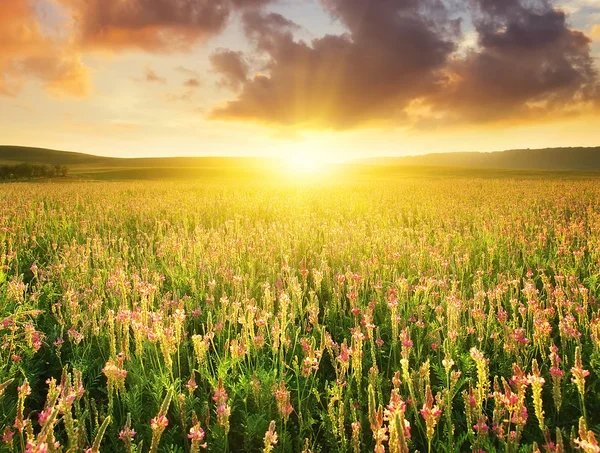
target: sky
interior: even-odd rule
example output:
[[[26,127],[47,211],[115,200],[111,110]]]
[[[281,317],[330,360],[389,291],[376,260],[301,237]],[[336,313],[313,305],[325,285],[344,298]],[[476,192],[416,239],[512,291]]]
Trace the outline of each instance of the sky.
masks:
[[[207,155],[252,156],[310,155],[333,160],[367,157],[462,151],[486,151],[563,146],[600,146],[600,0],[0,0],[0,143],[35,146],[122,157]]]

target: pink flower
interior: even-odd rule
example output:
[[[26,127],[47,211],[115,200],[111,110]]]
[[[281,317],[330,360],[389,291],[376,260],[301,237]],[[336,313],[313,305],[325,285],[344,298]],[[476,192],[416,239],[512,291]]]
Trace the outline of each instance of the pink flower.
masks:
[[[189,393],[191,394],[196,390],[198,386],[195,381],[194,373],[192,373],[192,374],[187,384],[186,383],[186,388],[187,388]]]
[[[53,407],[49,407],[39,413],[38,417],[38,421],[41,426],[45,425],[46,422],[50,415],[52,411]]]
[[[159,415],[157,416],[151,420],[151,426],[152,430],[163,430],[168,426],[169,422],[166,416],[164,415]]]
[[[205,436],[205,432],[204,431],[199,425],[194,425],[190,430],[188,437],[190,439],[201,441],[203,440]]]
[[[48,451],[48,446],[46,443],[42,442],[38,444],[32,441],[29,441],[28,443],[27,441],[25,453],[47,453]]]
[[[119,432],[119,440],[123,440],[121,441],[127,440],[131,441],[136,434],[137,434],[135,430],[129,428],[125,428]]]
[[[207,448],[207,443],[201,444],[205,436],[205,431],[201,428],[199,424],[197,424],[191,427],[188,436],[192,441],[193,450],[197,451],[198,448]]]
[[[7,427],[4,432],[3,434],[2,441],[7,444],[11,442],[14,435],[14,431]]]

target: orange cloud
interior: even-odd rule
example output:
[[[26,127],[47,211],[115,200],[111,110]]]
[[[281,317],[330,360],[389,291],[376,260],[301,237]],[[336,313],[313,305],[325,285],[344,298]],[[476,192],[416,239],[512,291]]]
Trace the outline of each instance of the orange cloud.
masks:
[[[600,41],[600,25],[594,25],[591,30],[590,35],[591,39],[595,40],[596,41]]]
[[[81,59],[78,55],[54,49],[60,53],[49,57],[37,56],[23,59],[18,65],[20,70],[24,73],[37,77],[43,84],[47,91],[56,96],[65,96],[84,97],[90,92],[90,80],[88,68],[82,63]]]
[[[227,23],[232,11],[238,9],[258,7],[267,3],[271,0],[93,0],[57,0],[72,12],[77,42],[82,46],[88,48],[99,48],[111,50],[120,50],[128,48],[136,48],[151,52],[170,52],[187,50],[196,43],[221,32]]]
[[[0,94],[7,95],[14,95],[31,79],[38,80],[50,94],[58,96],[84,96],[89,92],[90,80],[89,70],[84,66],[79,55],[63,40],[44,34],[31,3],[27,0],[1,0],[0,5],[0,80]]]

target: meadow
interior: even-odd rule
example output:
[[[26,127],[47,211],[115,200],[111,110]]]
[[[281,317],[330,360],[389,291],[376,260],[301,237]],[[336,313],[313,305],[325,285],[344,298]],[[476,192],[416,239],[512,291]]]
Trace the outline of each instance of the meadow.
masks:
[[[458,176],[444,178],[424,177],[339,181],[316,185],[277,182],[261,184],[245,181],[15,183],[0,185],[0,449],[4,452],[314,452],[600,452],[595,435],[600,428],[600,181],[593,179]]]

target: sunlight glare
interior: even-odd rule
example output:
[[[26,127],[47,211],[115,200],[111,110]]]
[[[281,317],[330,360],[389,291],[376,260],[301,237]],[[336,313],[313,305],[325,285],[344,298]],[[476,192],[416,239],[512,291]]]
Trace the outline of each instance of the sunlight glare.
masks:
[[[295,179],[309,180],[323,175],[328,172],[328,168],[332,162],[331,156],[328,152],[329,148],[327,144],[322,140],[311,137],[299,142],[291,143],[279,148],[279,154],[283,159],[283,169],[285,174]]]
[[[296,152],[287,157],[286,162],[288,168],[292,173],[300,175],[313,175],[321,172],[325,169],[327,162],[315,154],[306,152],[304,153],[300,152]]]

